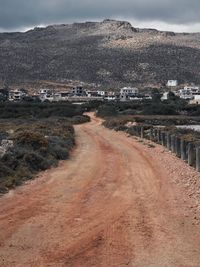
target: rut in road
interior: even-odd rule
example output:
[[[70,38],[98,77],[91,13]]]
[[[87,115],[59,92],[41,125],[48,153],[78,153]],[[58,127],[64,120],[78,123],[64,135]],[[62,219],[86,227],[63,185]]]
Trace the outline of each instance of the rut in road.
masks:
[[[34,266],[60,266],[81,267],[100,266],[105,267],[120,266],[148,267],[152,266],[159,267],[167,266],[190,267],[200,267],[200,229],[199,225],[193,225],[192,220],[184,215],[184,204],[180,189],[174,186],[160,165],[144,152],[142,145],[131,138],[126,137],[123,133],[117,133],[104,128],[98,119],[92,116],[92,122],[82,125],[76,126],[77,147],[69,161],[64,162],[57,168],[46,171],[38,178],[27,185],[20,187],[0,199],[0,266],[17,266],[21,267]]]

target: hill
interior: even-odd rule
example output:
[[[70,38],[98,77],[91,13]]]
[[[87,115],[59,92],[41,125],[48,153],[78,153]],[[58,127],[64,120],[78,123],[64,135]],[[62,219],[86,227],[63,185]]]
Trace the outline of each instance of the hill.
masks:
[[[68,80],[77,80],[92,83],[100,83],[104,85],[109,85],[116,86],[128,84],[137,85],[148,85],[160,83],[164,83],[169,79],[177,79],[181,82],[191,82],[200,83],[200,33],[183,33],[165,32],[152,29],[140,29],[134,28],[129,22],[110,20],[105,20],[102,22],[94,22],[54,25],[43,28],[38,28],[22,33],[17,32],[13,33],[0,33],[0,80],[12,84],[35,81],[48,80],[62,82]]]

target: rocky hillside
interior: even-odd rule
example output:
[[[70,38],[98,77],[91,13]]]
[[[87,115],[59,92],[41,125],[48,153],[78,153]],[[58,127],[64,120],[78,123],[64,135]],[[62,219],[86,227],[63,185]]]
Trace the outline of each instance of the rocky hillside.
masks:
[[[96,22],[76,23],[68,25],[55,25],[44,28],[36,28],[24,33],[0,33],[0,80],[13,84],[26,81],[41,80],[64,81],[68,79],[101,83],[105,85],[140,84],[146,85],[158,83],[164,83],[169,79],[177,79],[181,82],[191,82],[200,83],[200,34],[176,34],[172,32],[163,32],[151,29],[137,29],[127,22],[108,20],[101,22]]]

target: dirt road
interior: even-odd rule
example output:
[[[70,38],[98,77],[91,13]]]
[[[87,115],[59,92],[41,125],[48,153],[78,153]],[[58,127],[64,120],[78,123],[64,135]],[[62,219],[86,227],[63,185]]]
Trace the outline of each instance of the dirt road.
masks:
[[[186,215],[186,205],[182,198],[183,192],[171,182],[161,165],[153,160],[148,154],[143,152],[143,145],[127,137],[123,133],[119,133],[103,128],[98,120],[94,118],[87,124],[76,126],[77,142],[77,147],[70,160],[63,163],[56,169],[48,170],[35,180],[24,186],[18,188],[0,199],[0,267],[14,266],[32,267],[49,266],[88,267],[92,266],[113,267],[131,266],[138,267],[200,267],[200,226],[194,224],[192,219]]]

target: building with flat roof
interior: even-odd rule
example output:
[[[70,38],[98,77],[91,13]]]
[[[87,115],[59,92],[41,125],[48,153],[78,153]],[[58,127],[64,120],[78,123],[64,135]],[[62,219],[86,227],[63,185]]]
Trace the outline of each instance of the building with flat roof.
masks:
[[[178,86],[178,81],[176,80],[168,80],[167,85],[166,83],[167,87],[174,87]]]
[[[130,100],[128,99],[133,98],[137,96],[138,96],[139,92],[138,88],[125,87],[121,89],[120,92],[120,100],[123,101]]]

